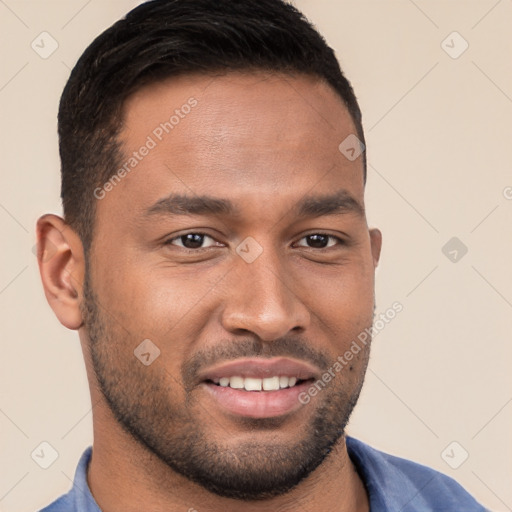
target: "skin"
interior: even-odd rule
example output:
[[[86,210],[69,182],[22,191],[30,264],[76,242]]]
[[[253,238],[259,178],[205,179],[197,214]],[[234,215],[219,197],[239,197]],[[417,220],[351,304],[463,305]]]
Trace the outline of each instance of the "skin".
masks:
[[[56,215],[45,215],[38,220],[39,266],[47,299],[62,325],[78,331],[85,360],[93,406],[94,445],[87,483],[100,507],[107,512],[149,510],[246,511],[366,511],[370,508],[364,486],[349,458],[343,435],[337,436],[330,452],[308,476],[287,492],[264,499],[245,501],[217,494],[177,472],[124,425],[102,393],[94,365],[105,364],[108,391],[127,413],[139,410],[141,419],[132,429],[155,427],[161,440],[181,438],[194,429],[202,435],[202,441],[222,447],[222,452],[239,456],[250,446],[257,448],[248,459],[258,473],[286,468],[275,454],[292,454],[302,441],[306,446],[315,417],[333,417],[341,408],[347,420],[364,379],[370,348],[363,349],[309,404],[273,422],[238,418],[220,409],[203,387],[184,371],[192,360],[202,369],[204,364],[252,355],[281,355],[315,362],[321,374],[372,321],[374,306],[374,275],[381,249],[381,232],[368,228],[364,213],[353,210],[334,215],[298,216],[293,207],[306,196],[323,196],[342,190],[364,208],[364,187],[361,157],[351,162],[338,149],[339,143],[356,130],[347,110],[332,88],[312,78],[258,73],[230,73],[223,76],[186,76],[143,87],[126,101],[121,137],[126,156],[139,149],[157,126],[192,96],[199,102],[128,175],[97,203],[95,231],[85,289],[86,268],[83,247],[75,231]],[[238,215],[144,215],[147,209],[171,193],[228,199],[239,209]],[[143,366],[132,353],[143,339],[151,339],[162,353],[150,366]],[[235,248],[250,235],[264,251],[251,264],[241,259]],[[187,250],[180,246],[179,234],[204,232],[206,249]],[[328,248],[308,247],[306,236],[316,233],[331,235]],[[96,301],[96,318],[92,318],[90,301]],[[160,411],[175,413],[162,419]]]

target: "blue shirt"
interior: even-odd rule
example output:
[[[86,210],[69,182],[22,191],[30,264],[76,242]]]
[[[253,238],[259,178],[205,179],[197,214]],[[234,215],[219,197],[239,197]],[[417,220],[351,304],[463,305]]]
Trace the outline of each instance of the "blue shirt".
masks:
[[[346,441],[348,453],[366,487],[369,498],[371,512],[489,512],[479,504],[461,486],[448,476],[422,465],[381,452],[354,438],[347,437]],[[82,456],[77,467],[72,490],[39,512],[102,512],[91,493],[87,483],[87,469],[93,447],[88,447]]]

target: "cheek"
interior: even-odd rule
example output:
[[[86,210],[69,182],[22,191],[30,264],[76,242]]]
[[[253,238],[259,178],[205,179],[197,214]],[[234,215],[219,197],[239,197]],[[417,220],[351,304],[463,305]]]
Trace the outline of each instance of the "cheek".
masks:
[[[373,318],[374,298],[374,283],[373,268],[369,266],[362,260],[361,263],[342,265],[336,268],[319,270],[314,274],[302,272],[300,276],[296,276],[295,282],[301,283],[301,295],[307,298],[305,302],[309,305],[312,311],[327,323],[366,328]]]
[[[195,282],[182,282],[173,269],[157,268],[148,268],[142,264],[135,265],[124,262],[103,272],[97,279],[96,288],[104,299],[106,308],[128,328],[135,325],[138,331],[153,330],[158,328],[169,329],[180,320],[194,304],[201,291]]]
[[[348,381],[359,381],[366,367],[370,348],[371,338],[368,333],[373,322],[374,306],[373,276],[365,272],[357,273],[340,271],[338,276],[325,281],[323,287],[317,287],[314,292],[308,295],[308,304],[312,312],[313,330],[324,334],[326,346],[333,361],[341,356],[343,365],[342,378],[336,379],[341,384]]]
[[[112,315],[119,327],[116,331],[121,345],[128,346],[130,354],[143,340],[149,339],[160,350],[159,355],[155,362],[156,366],[163,366],[170,375],[179,376],[182,363],[188,359],[197,346],[207,323],[213,317],[218,299],[218,292],[214,283],[220,280],[204,273],[179,273],[178,269],[161,265],[155,268],[148,268],[140,265],[135,268],[127,269],[122,273],[125,278],[111,276],[103,281],[103,293],[108,297],[107,302],[113,305]]]

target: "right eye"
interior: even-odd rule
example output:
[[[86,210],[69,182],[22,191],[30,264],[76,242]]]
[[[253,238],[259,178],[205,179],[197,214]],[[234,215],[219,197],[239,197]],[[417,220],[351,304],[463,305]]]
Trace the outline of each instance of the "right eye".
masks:
[[[194,232],[185,234],[174,237],[164,242],[164,245],[175,245],[183,248],[192,250],[197,249],[201,249],[210,247],[214,246],[217,242],[210,236],[206,234],[202,233]],[[211,242],[204,246],[203,245],[208,238]]]

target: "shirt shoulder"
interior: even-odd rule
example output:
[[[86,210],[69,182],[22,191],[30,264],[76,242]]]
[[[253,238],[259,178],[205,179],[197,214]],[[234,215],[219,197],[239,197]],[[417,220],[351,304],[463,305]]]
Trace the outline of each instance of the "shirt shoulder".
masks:
[[[73,499],[70,493],[67,493],[56,500],[38,512],[69,512],[75,510],[74,508]]]
[[[463,510],[467,512],[486,512],[485,508],[481,505],[460,485],[453,479],[433,469],[417,463],[379,451],[364,443],[351,437],[346,437],[347,449],[350,457],[366,486],[369,496],[371,511],[376,512],[400,511],[405,512],[459,512]]]
[[[76,469],[73,485],[70,491],[39,511],[40,512],[101,512],[90,491],[87,481],[87,468],[92,455],[92,447],[88,447],[82,455]]]

